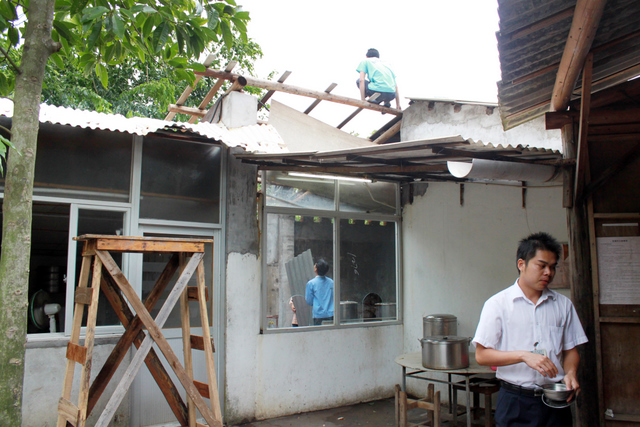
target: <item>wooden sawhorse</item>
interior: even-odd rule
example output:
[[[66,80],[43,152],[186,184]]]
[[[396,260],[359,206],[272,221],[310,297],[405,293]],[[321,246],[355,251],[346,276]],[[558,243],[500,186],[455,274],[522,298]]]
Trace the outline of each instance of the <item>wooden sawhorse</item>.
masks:
[[[70,340],[67,349],[67,364],[62,394],[58,407],[58,427],[72,426],[84,427],[87,418],[132,344],[138,348],[136,353],[98,420],[95,427],[107,427],[144,361],[161,389],[180,425],[194,427],[203,425],[196,422],[196,407],[200,412],[209,427],[222,427],[222,421],[213,355],[213,344],[208,326],[207,299],[203,261],[205,244],[213,242],[209,239],[148,238],[104,235],[84,235],[74,239],[84,242],[84,247],[80,277],[75,294],[75,308]],[[109,253],[173,253],[171,258],[160,275],[144,305]],[[93,384],[89,387],[98,302],[101,289],[126,329]],[[160,330],[180,298],[185,368],[180,362]],[[193,380],[192,348],[205,351],[208,384]],[[190,333],[188,300],[198,300],[203,334],[197,337]],[[183,401],[176,387],[152,347],[155,341],[187,393],[187,406]],[[181,273],[154,321],[150,313],[178,269]],[[76,362],[82,366],[77,406],[70,401]],[[88,308],[84,345],[80,346],[80,335],[85,304]],[[191,288],[186,285],[195,271],[197,279],[197,287]],[[211,407],[204,401],[203,396],[210,399]]]

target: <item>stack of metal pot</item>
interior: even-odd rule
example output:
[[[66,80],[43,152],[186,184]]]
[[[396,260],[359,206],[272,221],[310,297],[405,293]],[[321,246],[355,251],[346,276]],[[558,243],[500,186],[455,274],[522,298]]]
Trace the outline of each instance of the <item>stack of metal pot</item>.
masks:
[[[448,370],[465,368],[469,366],[469,344],[472,338],[457,336],[457,320],[456,316],[449,314],[431,314],[423,317],[423,337],[420,341],[422,346],[422,364],[425,368],[432,369]]]

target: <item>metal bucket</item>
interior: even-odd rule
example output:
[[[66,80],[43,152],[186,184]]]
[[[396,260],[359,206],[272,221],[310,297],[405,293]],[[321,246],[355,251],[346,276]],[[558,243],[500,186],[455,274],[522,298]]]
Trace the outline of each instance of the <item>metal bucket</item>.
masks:
[[[390,320],[396,318],[396,302],[389,302],[387,303],[377,303],[376,306],[377,317],[383,320]]]
[[[434,336],[457,336],[457,317],[450,314],[435,314],[431,315],[423,316],[423,338],[426,338]]]
[[[444,370],[462,369],[469,367],[469,344],[472,339],[467,337],[447,336],[432,336],[421,340],[422,350],[422,365],[426,368]]]
[[[340,301],[340,312],[342,321],[349,320],[353,320],[358,318],[358,303],[355,301]]]

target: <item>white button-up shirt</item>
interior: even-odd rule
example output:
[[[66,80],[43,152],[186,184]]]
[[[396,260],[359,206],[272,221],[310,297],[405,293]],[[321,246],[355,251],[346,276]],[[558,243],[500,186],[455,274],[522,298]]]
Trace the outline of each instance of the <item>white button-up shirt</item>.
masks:
[[[502,351],[521,351],[546,350],[546,354],[559,370],[555,378],[547,378],[523,362],[512,365],[498,367],[496,377],[507,382],[529,388],[548,383],[561,381],[564,377],[562,362],[562,353],[588,341],[572,303],[566,296],[546,288],[535,305],[524,294],[516,281],[513,285],[493,296],[485,302],[475,336],[472,342],[474,346],[480,344],[485,347]]]

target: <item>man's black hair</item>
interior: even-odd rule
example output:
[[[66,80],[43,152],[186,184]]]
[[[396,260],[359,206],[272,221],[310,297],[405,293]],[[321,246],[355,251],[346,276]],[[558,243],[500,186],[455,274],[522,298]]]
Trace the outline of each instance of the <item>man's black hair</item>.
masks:
[[[371,48],[367,51],[366,56],[368,58],[374,57],[379,58],[379,54],[378,50],[374,48]]]
[[[561,246],[556,239],[549,234],[544,232],[538,232],[530,235],[519,242],[517,253],[517,261],[521,259],[525,261],[525,265],[535,256],[537,251],[541,250],[553,252],[556,256],[558,261],[562,250]]]
[[[329,270],[329,266],[327,262],[323,259],[322,258],[317,261],[315,266],[317,271],[318,276],[325,276]]]

